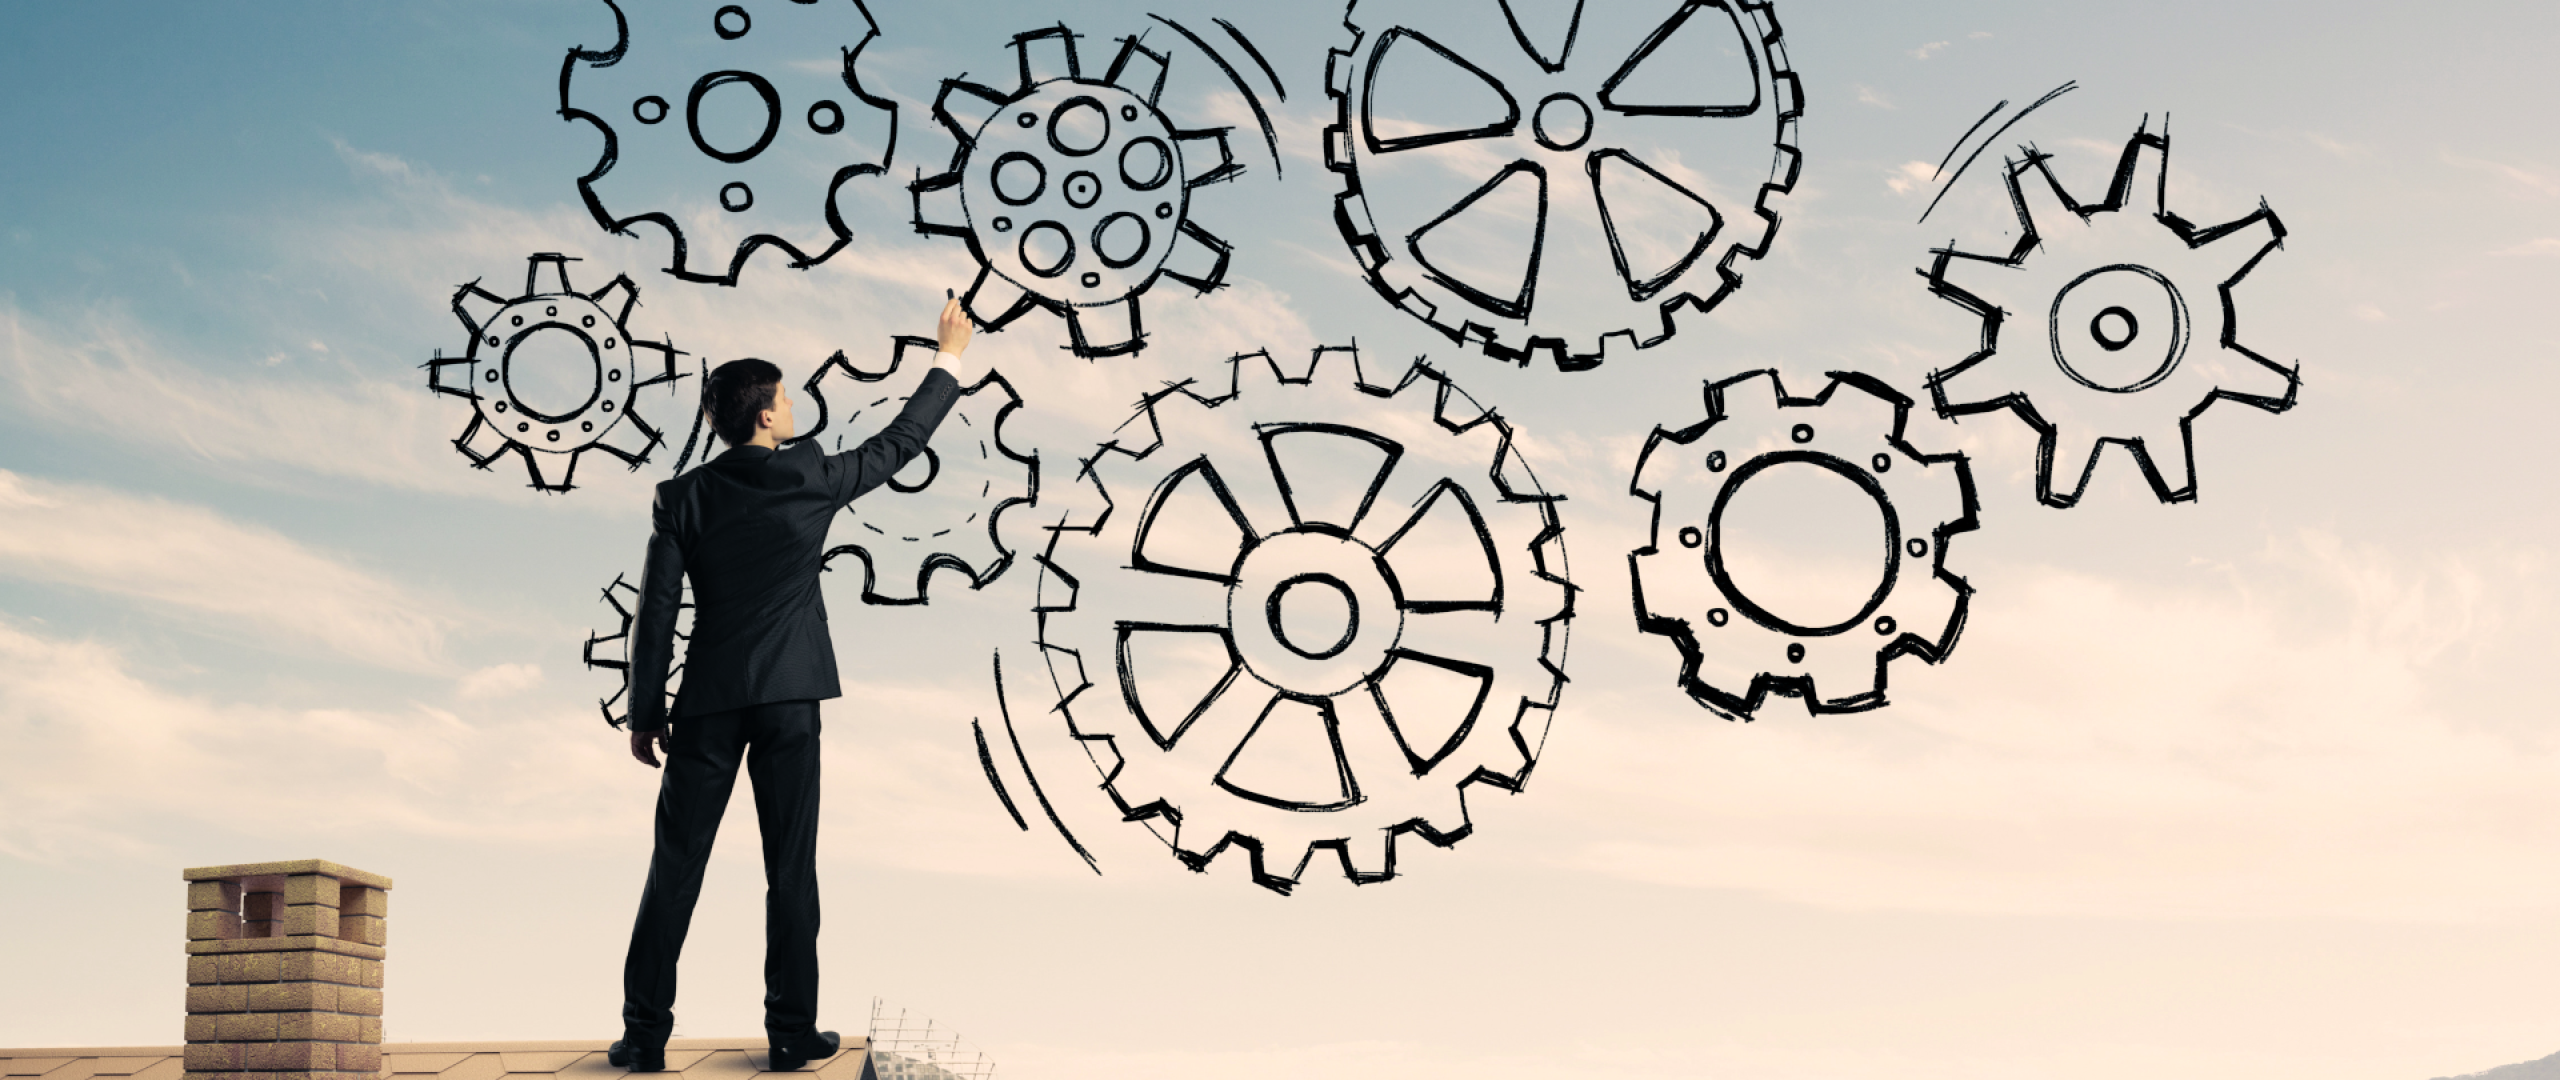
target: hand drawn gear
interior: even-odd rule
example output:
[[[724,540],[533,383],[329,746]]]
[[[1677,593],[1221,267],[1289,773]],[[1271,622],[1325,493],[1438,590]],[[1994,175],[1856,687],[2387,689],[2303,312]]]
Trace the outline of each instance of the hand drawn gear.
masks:
[[[1959,364],[1930,376],[1929,384],[1938,413],[1950,417],[2008,408],[2038,431],[2037,486],[2040,501],[2069,508],[2084,495],[2104,443],[2124,444],[2161,502],[2195,499],[2192,422],[2217,400],[2229,399],[2273,413],[2291,408],[2299,390],[2299,370],[2278,365],[2237,342],[2233,289],[2287,233],[2263,199],[2255,212],[2227,224],[2201,229],[2165,208],[2168,133],[2149,133],[2147,118],[2123,150],[2106,199],[2090,205],[2074,201],[2051,171],[2048,155],[2029,147],[2007,165],[2006,181],[2020,224],[2020,239],[2005,257],[1938,249],[1928,275],[1931,291],[1982,317],[1981,348]],[[1978,293],[1956,284],[1949,273],[1960,259],[2012,269]],[[2013,313],[2025,319],[2026,340],[2000,350],[2004,320]],[[2220,350],[2194,347],[2197,336],[2218,322]],[[2136,196],[2148,203],[2151,215],[2124,212]]]
[[[857,58],[879,33],[862,0],[772,2],[678,5],[681,17],[652,7],[637,43],[618,0],[603,0],[613,12],[618,38],[609,50],[571,49],[561,68],[559,114],[593,124],[603,136],[602,152],[577,187],[593,219],[607,231],[626,236],[636,222],[653,222],[673,241],[669,272],[687,281],[733,285],[753,251],[768,244],[787,252],[795,269],[822,263],[846,246],[853,233],[836,206],[838,190],[855,177],[886,174],[896,142],[896,103],[864,91],[855,74]],[[751,37],[757,44],[854,41],[837,63],[785,64],[743,71]],[[721,233],[707,248],[711,272],[695,268],[684,221]],[[809,165],[833,166],[823,190],[811,188]],[[719,121],[743,109],[760,120],[734,130]],[[636,167],[616,169],[626,156]]]
[[[1224,284],[1231,246],[1192,220],[1190,191],[1238,175],[1225,128],[1181,130],[1157,107],[1171,58],[1127,37],[1100,81],[1083,78],[1074,34],[1062,26],[1021,34],[1012,41],[1021,65],[1018,85],[1009,93],[956,78],[943,81],[933,115],[958,142],[948,171],[911,184],[918,232],[964,239],[981,270],[961,301],[975,320],[999,330],[1036,305],[1067,319],[1073,352],[1087,358],[1133,353],[1145,347],[1138,297],[1162,274],[1205,294]]]
[[[427,365],[431,390],[471,399],[476,407],[471,422],[453,444],[477,468],[485,469],[509,451],[520,453],[536,490],[568,492],[580,453],[590,449],[605,451],[637,469],[663,441],[663,433],[636,414],[639,390],[678,380],[672,345],[634,340],[626,324],[639,290],[622,274],[594,293],[578,294],[568,284],[564,254],[530,255],[524,294],[509,301],[470,282],[455,292],[451,308],[472,336],[467,352],[454,358],[439,353]]]
[[[1639,628],[1672,639],[1683,657],[1679,683],[1698,703],[1729,718],[1751,719],[1771,693],[1801,697],[1811,713],[1859,711],[1885,705],[1887,661],[1902,654],[1938,664],[1952,650],[1963,627],[1972,588],[1944,566],[1948,538],[1978,528],[1977,502],[1968,464],[1963,454],[1921,455],[1903,436],[1912,400],[1865,374],[1835,372],[1821,394],[1811,398],[1788,397],[1775,372],[1764,369],[1708,385],[1706,421],[1677,431],[1656,427],[1639,459],[1630,493],[1654,503],[1651,538],[1631,556]],[[1872,593],[1853,615],[1795,621],[1761,604],[1736,583],[1725,556],[1731,536],[1726,514],[1746,482],[1773,469],[1820,469],[1849,482],[1874,502],[1883,523],[1882,564]]]
[[[1055,526],[1038,585],[1041,645],[1066,717],[1127,820],[1146,820],[1195,871],[1232,846],[1248,849],[1255,882],[1286,894],[1321,849],[1332,849],[1356,883],[1392,877],[1397,836],[1411,833],[1445,848],[1472,831],[1463,793],[1472,784],[1518,791],[1536,760],[1561,690],[1572,597],[1554,502],[1513,452],[1510,427],[1419,361],[1393,387],[1368,384],[1353,350],[1325,348],[1292,373],[1261,353],[1235,358],[1227,393],[1204,398],[1186,382],[1148,397],[1126,430],[1140,438],[1104,444],[1082,467],[1108,506],[1092,523]]]
[[[622,728],[628,720],[628,707],[623,698],[628,691],[630,635],[636,619],[640,590],[619,574],[602,592],[602,599],[615,611],[617,628],[610,636],[590,633],[582,649],[583,662],[589,669],[618,671],[616,689],[611,696],[599,699],[600,712],[611,727]],[[689,584],[681,586],[674,648],[664,690],[667,708],[671,711],[681,680],[694,607]],[[598,646],[605,646],[608,654],[599,656]]]
[[[845,507],[841,534],[853,537],[826,552],[826,562],[850,555],[862,564],[864,602],[880,606],[928,603],[927,585],[935,570],[959,570],[977,590],[1007,571],[1015,557],[997,533],[997,518],[1013,506],[1038,504],[1038,456],[1020,454],[1004,443],[1004,425],[1022,401],[1003,375],[991,372],[963,393],[922,453],[882,487]],[[894,417],[909,395],[886,395],[861,385],[882,382],[913,360],[929,365],[938,345],[929,338],[898,336],[886,369],[874,372],[857,369],[838,351],[810,377],[804,388],[817,407],[817,422],[791,442],[827,436],[820,444],[835,453],[870,432],[856,426],[866,414],[874,417],[874,427]]]
[[[1593,368],[1618,349],[1650,347],[1672,337],[1681,306],[1709,312],[1742,283],[1739,259],[1764,257],[1780,221],[1770,201],[1792,190],[1802,164],[1796,143],[1803,98],[1768,0],[1501,0],[1501,20],[1475,6],[1424,0],[1353,0],[1344,20],[1354,44],[1330,53],[1327,84],[1337,112],[1324,137],[1328,166],[1342,178],[1334,220],[1374,289],[1457,343],[1474,342],[1490,356],[1523,364],[1543,352],[1563,371]]]

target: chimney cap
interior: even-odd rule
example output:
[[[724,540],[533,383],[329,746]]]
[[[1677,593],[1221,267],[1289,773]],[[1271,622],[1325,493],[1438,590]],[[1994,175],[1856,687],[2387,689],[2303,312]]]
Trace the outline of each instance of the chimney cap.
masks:
[[[314,874],[332,877],[343,883],[388,890],[393,887],[391,878],[343,866],[326,860],[307,859],[288,861],[189,868],[181,872],[186,881],[230,880],[251,877]]]

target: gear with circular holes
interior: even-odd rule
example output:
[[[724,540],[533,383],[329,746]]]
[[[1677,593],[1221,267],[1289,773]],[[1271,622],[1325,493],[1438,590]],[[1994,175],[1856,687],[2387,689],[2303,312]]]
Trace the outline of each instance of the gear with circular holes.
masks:
[[[1656,427],[1639,458],[1630,493],[1654,503],[1651,539],[1630,556],[1640,629],[1673,639],[1683,659],[1679,682],[1696,702],[1729,718],[1751,719],[1772,693],[1802,698],[1809,713],[1860,711],[1886,704],[1887,661],[1906,654],[1937,664],[1953,649],[1964,623],[1972,587],[1946,569],[1945,550],[1950,537],[1977,528],[1977,502],[1968,464],[1963,454],[1923,455],[1903,438],[1912,400],[1868,375],[1838,372],[1815,398],[1788,397],[1774,372],[1764,369],[1708,385],[1706,421],[1675,431]],[[1782,470],[1818,470],[1872,500],[1883,529],[1872,591],[1854,613],[1787,610],[1742,588],[1728,553],[1737,540],[1752,542],[1726,518],[1751,480]]]
[[[640,595],[638,587],[619,575],[602,592],[602,600],[614,610],[616,631],[608,635],[590,633],[582,648],[583,663],[590,669],[615,671],[617,684],[613,695],[598,700],[600,711],[608,724],[619,729],[628,723],[628,703],[623,699],[628,691],[629,653]],[[673,638],[678,643],[664,687],[666,712],[670,716],[681,682],[685,643],[689,641],[694,609],[690,584],[682,584]],[[605,654],[599,655],[599,646],[605,647]]]
[[[1161,274],[1205,293],[1223,285],[1231,247],[1191,219],[1191,191],[1238,174],[1224,129],[1178,129],[1157,105],[1171,58],[1126,38],[1100,80],[1085,78],[1074,34],[1059,26],[1015,37],[1022,77],[1010,93],[956,78],[943,82],[933,113],[958,143],[948,171],[911,184],[918,232],[963,238],[981,270],[961,302],[981,325],[1000,330],[1036,305],[1066,319],[1074,352],[1087,358],[1134,353],[1145,346],[1138,298]]]
[[[456,291],[451,308],[472,336],[463,356],[438,355],[427,365],[431,390],[471,399],[475,415],[453,445],[477,467],[485,470],[510,451],[521,455],[536,490],[569,491],[580,453],[601,450],[637,469],[663,441],[663,433],[636,414],[643,389],[679,380],[671,345],[632,340],[626,324],[639,292],[626,275],[589,294],[571,290],[563,254],[531,255],[524,294],[509,300],[471,283]]]
[[[577,183],[586,207],[599,226],[619,235],[646,221],[668,232],[672,245],[668,271],[688,281],[733,285],[753,251],[768,244],[785,252],[796,269],[822,263],[845,247],[854,233],[836,206],[839,189],[857,177],[886,174],[898,132],[895,101],[865,91],[855,76],[856,59],[879,33],[862,0],[804,0],[714,4],[681,2],[637,8],[642,24],[636,33],[619,0],[604,0],[614,16],[618,39],[610,49],[573,48],[562,65],[559,115],[593,124],[604,138],[598,161]],[[771,63],[776,47],[794,52],[815,47],[807,62]]]
[[[2075,505],[2085,492],[2106,442],[2128,448],[2159,501],[2195,499],[2192,422],[2217,400],[2229,399],[2273,413],[2291,408],[2299,390],[2299,368],[2284,368],[2238,343],[2232,289],[2284,238],[2286,229],[2262,200],[2257,211],[2227,224],[2202,229],[2166,209],[2167,136],[2149,131],[2146,121],[2124,148],[2105,199],[2088,205],[2074,201],[2051,171],[2049,155],[2026,147],[2007,167],[2006,182],[2020,225],[2019,239],[2007,255],[1980,255],[1939,248],[1927,275],[1932,291],[1982,318],[1981,349],[1928,380],[1936,407],[1945,417],[2008,409],[2039,431],[2036,483],[2040,500],[2057,508]],[[2002,273],[1966,274],[1957,269],[1986,263],[2006,268]]]
[[[1325,138],[1328,165],[1343,183],[1334,216],[1339,231],[1379,295],[1456,341],[1523,365],[1542,355],[1564,370],[1581,370],[1672,337],[1678,310],[1711,311],[1742,283],[1740,260],[1764,256],[1780,222],[1771,199],[1792,191],[1802,163],[1796,145],[1802,99],[1772,7],[1766,0],[1499,0],[1498,5],[1450,5],[1434,0],[1354,0],[1344,18],[1354,43],[1329,55],[1328,88],[1337,110]]]
[[[1236,359],[1229,391],[1206,398],[1186,383],[1151,396],[1122,433],[1083,464],[1107,507],[1093,522],[1055,526],[1038,585],[1039,639],[1067,718],[1127,819],[1145,821],[1195,870],[1234,846],[1249,851],[1254,881],[1285,894],[1304,876],[1318,849],[1331,849],[1354,882],[1392,877],[1397,837],[1411,834],[1445,847],[1472,831],[1463,792],[1475,784],[1517,791],[1536,760],[1561,690],[1572,597],[1555,505],[1513,450],[1510,427],[1419,361],[1392,387],[1368,384],[1351,349],[1320,349],[1295,373],[1259,353]]]
[[[1012,566],[1014,554],[999,538],[996,519],[1014,506],[1038,504],[1038,456],[1020,454],[1004,443],[1004,425],[1022,401],[1003,375],[991,372],[963,393],[920,454],[878,489],[846,506],[833,534],[826,562],[849,556],[862,566],[864,602],[878,606],[928,603],[928,585],[938,570],[958,571],[973,589],[985,587]],[[930,338],[898,336],[885,369],[870,372],[854,367],[840,351],[813,373],[804,387],[816,409],[816,422],[790,442],[814,439],[829,452],[842,452],[897,414],[908,395],[884,393],[872,386],[905,369],[930,363],[938,345]]]

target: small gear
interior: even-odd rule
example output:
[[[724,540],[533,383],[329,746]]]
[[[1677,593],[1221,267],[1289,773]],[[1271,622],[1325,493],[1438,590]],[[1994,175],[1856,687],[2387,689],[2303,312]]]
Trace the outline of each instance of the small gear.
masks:
[[[2150,133],[2147,118],[2124,148],[2106,198],[2090,205],[2074,201],[2050,170],[2049,155],[2027,146],[2007,165],[2006,182],[2020,224],[2020,239],[2006,256],[1939,249],[1927,274],[1932,292],[1982,317],[1980,350],[1928,380],[1937,410],[1947,417],[2008,408],[2038,431],[2037,489],[2044,504],[2069,508],[2084,495],[2104,443],[2118,443],[2130,450],[2155,494],[2164,503],[2195,499],[2192,422],[2218,399],[2281,413],[2296,403],[2300,370],[2281,366],[2238,343],[2232,290],[2287,233],[2263,199],[2255,212],[2224,225],[2201,229],[2166,209],[2167,132]],[[1958,260],[2014,269],[1973,291],[1954,280]],[[2010,315],[2022,316],[2029,335],[2002,351],[2001,331]],[[2196,346],[2200,333],[2217,334],[2220,348]],[[2127,212],[2137,197],[2148,203],[2149,214]]]
[[[1456,342],[1476,344],[1493,357],[1524,364],[1543,353],[1562,370],[1588,370],[1618,350],[1649,347],[1672,337],[1679,308],[1710,311],[1741,284],[1740,259],[1764,257],[1779,223],[1772,199],[1792,191],[1802,163],[1796,144],[1803,97],[1770,2],[1755,0],[1500,0],[1500,19],[1485,5],[1451,5],[1431,0],[1354,0],[1343,19],[1354,44],[1329,54],[1328,91],[1337,108],[1325,135],[1327,163],[1343,183],[1334,216],[1340,233],[1379,294]]]
[[[599,700],[600,711],[608,724],[620,729],[628,722],[628,706],[624,699],[628,691],[630,635],[635,622],[639,596],[638,587],[619,575],[602,592],[602,600],[616,612],[616,631],[608,636],[590,633],[582,649],[583,662],[589,669],[618,671],[616,691],[610,696]],[[667,709],[672,710],[684,665],[684,643],[689,641],[694,606],[689,585],[682,586],[675,628],[675,645],[664,689]],[[607,647],[607,655],[599,655],[598,646]]]
[[[936,569],[958,570],[975,590],[990,583],[1011,567],[1013,555],[997,534],[997,518],[1013,506],[1038,504],[1038,456],[1020,454],[1005,444],[1003,427],[1022,401],[1003,375],[991,372],[963,394],[922,452],[881,488],[845,507],[842,534],[853,538],[828,550],[827,562],[849,555],[862,564],[864,602],[880,606],[928,603],[927,584]],[[826,437],[820,444],[833,452],[845,449],[866,413],[885,423],[907,399],[906,395],[884,395],[862,385],[884,381],[912,360],[929,365],[938,344],[930,338],[898,336],[886,369],[868,372],[854,367],[840,351],[814,372],[804,387],[817,407],[817,422],[792,441]]]
[[[803,0],[652,6],[638,41],[617,0],[603,0],[613,12],[618,38],[609,50],[571,49],[561,68],[559,114],[594,124],[605,140],[595,167],[577,181],[580,194],[598,225],[620,236],[644,220],[665,229],[673,242],[669,272],[684,280],[734,286],[751,253],[767,244],[787,252],[795,269],[822,263],[846,246],[853,233],[837,209],[838,190],[856,177],[885,174],[895,149],[896,102],[864,91],[855,74],[856,60],[879,33],[862,0]],[[772,64],[745,71],[775,41],[791,47],[849,41],[819,61]],[[693,263],[688,228],[709,256],[709,272]]]
[[[1264,353],[1235,358],[1227,393],[1204,398],[1187,383],[1153,394],[1124,429],[1144,438],[1104,444],[1082,467],[1106,507],[1095,521],[1054,527],[1038,585],[1039,639],[1071,733],[1083,743],[1125,818],[1145,821],[1195,870],[1232,846],[1249,850],[1254,881],[1285,894],[1303,877],[1317,849],[1332,849],[1354,882],[1391,878],[1396,837],[1409,833],[1445,847],[1471,832],[1463,792],[1473,784],[1518,791],[1536,760],[1561,690],[1572,598],[1555,504],[1516,455],[1509,426],[1418,361],[1393,387],[1367,383],[1352,349],[1317,349],[1304,369],[1286,373]]]
[[[1683,659],[1679,682],[1695,701],[1729,718],[1750,719],[1771,692],[1801,697],[1814,713],[1859,711],[1885,705],[1887,662],[1900,654],[1937,664],[1953,649],[1964,623],[1972,587],[1945,567],[1948,538],[1978,527],[1975,489],[1963,454],[1923,455],[1903,438],[1912,400],[1868,375],[1838,372],[1815,398],[1788,397],[1775,372],[1764,369],[1708,385],[1706,421],[1677,431],[1655,428],[1639,459],[1630,493],[1654,503],[1650,541],[1630,555],[1640,629],[1673,639]],[[1881,558],[1872,593],[1852,612],[1774,612],[1739,585],[1727,554],[1736,532],[1726,516],[1748,480],[1785,469],[1840,479],[1872,501],[1883,525]]]
[[[678,380],[673,346],[632,339],[626,321],[637,300],[637,286],[621,274],[592,294],[573,292],[566,273],[567,256],[547,253],[530,256],[524,295],[511,300],[486,291],[476,281],[457,290],[451,308],[472,336],[469,348],[459,357],[437,356],[427,364],[431,390],[473,400],[475,415],[453,445],[481,470],[509,451],[520,452],[536,490],[569,491],[579,454],[590,449],[605,451],[637,469],[663,441],[662,432],[635,413],[640,390]]]
[[[982,269],[962,300],[974,319],[998,330],[1036,305],[1067,319],[1073,352],[1087,358],[1133,353],[1145,347],[1138,298],[1162,274],[1204,293],[1223,285],[1231,247],[1192,219],[1190,191],[1238,175],[1225,128],[1181,130],[1157,107],[1171,59],[1127,37],[1100,81],[1084,78],[1075,35],[1062,26],[1017,35],[1013,42],[1021,66],[1018,83],[1010,93],[956,78],[943,81],[933,114],[958,142],[948,171],[911,184],[918,232],[962,238]]]

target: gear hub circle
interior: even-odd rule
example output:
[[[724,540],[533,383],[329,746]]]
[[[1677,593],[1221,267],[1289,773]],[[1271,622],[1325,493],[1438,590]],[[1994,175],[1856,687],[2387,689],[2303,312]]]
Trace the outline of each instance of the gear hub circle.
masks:
[[[1448,337],[1518,363],[1542,354],[1566,371],[1594,367],[1612,353],[1651,346],[1672,337],[1678,309],[1711,310],[1741,283],[1740,260],[1764,256],[1779,222],[1770,200],[1792,190],[1801,164],[1795,143],[1802,96],[1768,0],[1726,0],[1656,5],[1501,2],[1499,19],[1428,0],[1355,0],[1344,17],[1354,44],[1331,54],[1327,86],[1337,111],[1326,135],[1328,165],[1342,178],[1335,223],[1376,291]]]
[[[1213,399],[1181,386],[1151,397],[1129,429],[1155,432],[1151,446],[1104,445],[1084,467],[1109,508],[1093,523],[1058,525],[1040,562],[1040,640],[1073,732],[1088,749],[1125,816],[1147,822],[1196,870],[1233,846],[1250,850],[1255,881],[1285,893],[1303,876],[1317,848],[1333,850],[1356,882],[1392,877],[1396,837],[1412,834],[1445,846],[1470,832],[1462,791],[1478,783],[1517,791],[1535,760],[1560,691],[1571,596],[1553,502],[1511,450],[1509,427],[1418,362],[1393,388],[1366,383],[1350,350],[1321,349],[1305,375],[1284,374],[1262,353],[1236,360],[1237,387]]]

